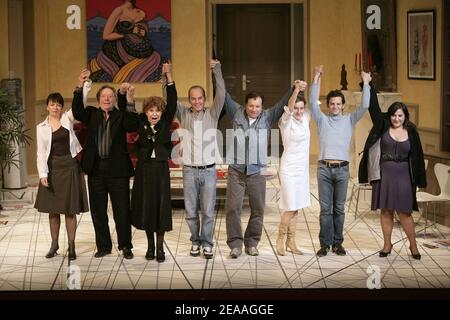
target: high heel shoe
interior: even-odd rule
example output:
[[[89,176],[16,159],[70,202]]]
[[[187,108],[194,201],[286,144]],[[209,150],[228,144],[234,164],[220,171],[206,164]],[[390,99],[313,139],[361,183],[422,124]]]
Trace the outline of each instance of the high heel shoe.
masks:
[[[45,257],[48,258],[52,258],[57,255],[57,250],[59,249],[58,240],[52,240],[51,248],[49,250]]]
[[[387,251],[380,250],[379,253],[379,257],[384,257],[382,258],[389,256],[387,255],[391,254],[391,251],[393,246],[391,243],[391,246],[389,250],[390,251],[385,252]]]
[[[409,248],[412,256],[414,258],[412,259],[419,260],[421,259],[421,254],[418,252],[414,254],[411,248]]]
[[[68,251],[68,255],[69,261],[76,260],[77,256],[76,257],[75,246],[74,242],[69,242]]]

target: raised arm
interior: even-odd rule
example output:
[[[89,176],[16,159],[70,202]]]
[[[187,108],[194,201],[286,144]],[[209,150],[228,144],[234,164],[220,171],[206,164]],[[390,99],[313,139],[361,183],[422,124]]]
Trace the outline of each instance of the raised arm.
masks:
[[[232,120],[233,119],[236,112],[241,106],[236,102],[232,99],[231,95],[227,92],[226,91],[225,98],[225,107],[227,116]]]
[[[90,73],[88,69],[83,69],[80,74],[78,79],[78,83],[76,88],[74,91],[74,97],[72,103],[72,112],[75,119],[84,123],[87,123],[89,120],[90,113],[88,109],[85,109],[83,98],[83,88],[84,82],[88,80]]]
[[[280,126],[286,122],[291,116],[291,115],[294,111],[294,106],[295,106],[298,95],[306,89],[307,83],[303,81],[297,80],[294,81],[293,91],[291,97],[289,98],[287,108],[285,108],[285,112],[283,114],[281,119]]]
[[[371,79],[370,73],[362,72],[361,73],[361,78],[363,82],[363,91],[361,105],[350,115],[351,123],[354,125],[363,117],[364,113],[368,110],[369,106],[370,94],[370,88],[369,83]]]
[[[293,90],[292,86],[279,101],[272,107],[267,110],[268,118],[269,123],[272,125],[279,120],[282,115],[284,111],[284,106],[286,106],[291,95],[293,91]]]
[[[219,118],[224,105],[225,99],[225,84],[222,73],[221,68],[221,64],[219,60],[215,60],[211,59],[209,62],[210,68],[212,69],[213,73],[216,83],[216,90],[213,103],[211,110],[211,114],[213,118],[217,119]]]
[[[379,105],[376,89],[373,87],[370,88],[370,94],[369,113],[373,124],[378,123],[382,120],[383,116],[383,113]]]
[[[174,120],[173,119],[177,109],[177,93],[175,84],[172,77],[171,66],[172,65],[168,63],[164,63],[166,64],[163,64],[163,73],[166,77],[168,83],[166,88],[167,92],[167,108],[163,116],[170,122]]]
[[[165,70],[170,70],[170,73],[164,72],[164,68],[163,70],[162,79],[162,85],[163,95],[167,100],[168,96],[167,98],[168,93],[167,92],[168,82],[174,82],[172,71],[172,64],[170,62],[163,64],[169,66],[165,68],[167,69]],[[180,122],[182,122],[185,116],[184,117],[186,107],[178,101],[177,100],[176,107],[175,116],[177,117]],[[170,81],[169,79],[170,76]]]
[[[320,109],[319,103],[320,91],[320,86],[321,78],[323,71],[323,65],[318,66],[320,67],[315,67],[314,70],[313,79],[313,83],[310,87],[309,98],[309,103],[312,117],[317,123],[324,116]]]

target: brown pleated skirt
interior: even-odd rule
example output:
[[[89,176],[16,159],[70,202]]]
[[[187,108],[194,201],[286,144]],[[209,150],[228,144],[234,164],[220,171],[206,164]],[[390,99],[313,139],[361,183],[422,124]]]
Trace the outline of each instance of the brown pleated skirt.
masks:
[[[54,214],[77,214],[89,211],[89,208],[84,175],[76,158],[72,158],[70,154],[63,156],[50,156],[48,161],[49,169],[49,174],[48,179],[49,187],[48,188],[39,183],[39,186],[34,207],[40,212]]]

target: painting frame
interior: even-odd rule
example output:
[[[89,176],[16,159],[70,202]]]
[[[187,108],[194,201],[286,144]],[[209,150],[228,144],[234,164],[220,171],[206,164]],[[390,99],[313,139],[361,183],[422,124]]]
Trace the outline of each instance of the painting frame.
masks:
[[[407,11],[407,67],[408,79],[425,80],[436,80],[436,14],[435,10],[423,10],[419,11]]]

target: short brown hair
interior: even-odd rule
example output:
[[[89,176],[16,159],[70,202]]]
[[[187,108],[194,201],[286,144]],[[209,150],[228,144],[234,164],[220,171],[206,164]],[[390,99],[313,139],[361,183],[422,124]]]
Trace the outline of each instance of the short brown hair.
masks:
[[[111,92],[113,92],[116,99],[117,101],[117,97],[115,88],[109,85],[104,85],[97,91],[96,96],[97,102],[99,102],[99,100],[101,93],[104,89],[109,89],[113,91]]]
[[[144,115],[150,108],[155,107],[159,110],[158,111],[164,112],[166,108],[166,103],[163,98],[156,96],[152,96],[148,98],[146,98],[143,102],[143,111]]]

